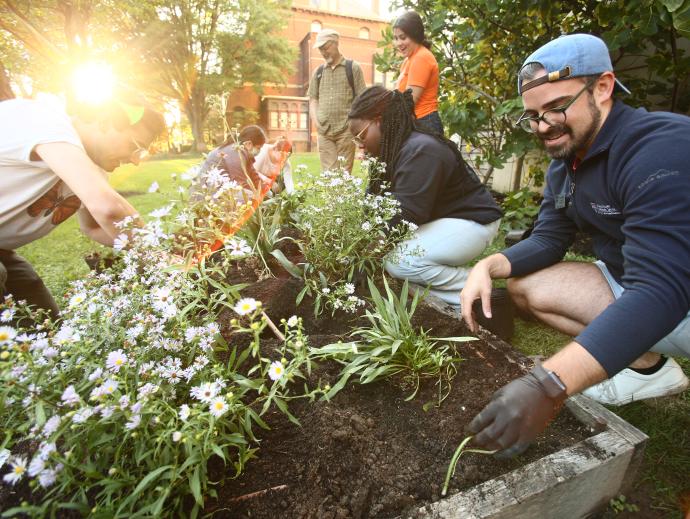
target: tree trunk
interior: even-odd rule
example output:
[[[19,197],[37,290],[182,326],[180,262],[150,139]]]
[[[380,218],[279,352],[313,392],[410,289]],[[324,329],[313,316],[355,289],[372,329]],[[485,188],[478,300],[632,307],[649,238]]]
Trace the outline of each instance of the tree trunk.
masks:
[[[204,134],[204,126],[208,113],[208,109],[205,92],[202,88],[195,86],[192,90],[191,96],[184,102],[184,109],[190,123],[192,133],[194,140],[193,149],[200,152],[207,151]]]
[[[524,167],[525,153],[517,158],[515,166],[515,174],[513,179],[513,183],[511,187],[511,191],[516,191],[521,188],[523,167]]]
[[[12,90],[10,85],[9,78],[2,62],[0,62],[0,101],[16,98]]]

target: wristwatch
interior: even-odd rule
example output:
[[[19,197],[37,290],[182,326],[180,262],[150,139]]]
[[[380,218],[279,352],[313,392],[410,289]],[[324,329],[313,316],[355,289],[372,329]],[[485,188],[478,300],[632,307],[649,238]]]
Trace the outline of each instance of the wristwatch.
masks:
[[[539,361],[531,371],[531,372],[545,391],[546,395],[556,402],[558,404],[560,404],[567,399],[567,388],[555,372],[545,369]]]

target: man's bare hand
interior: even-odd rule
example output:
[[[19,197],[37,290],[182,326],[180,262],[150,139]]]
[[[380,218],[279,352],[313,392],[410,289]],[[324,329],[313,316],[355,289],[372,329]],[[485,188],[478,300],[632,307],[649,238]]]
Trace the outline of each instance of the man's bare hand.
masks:
[[[507,258],[501,254],[494,254],[477,263],[471,272],[463,289],[460,294],[462,317],[472,332],[476,333],[478,330],[478,325],[473,314],[472,309],[473,302],[477,299],[481,299],[483,313],[488,318],[492,318],[491,305],[492,279],[509,277],[510,271],[510,264]]]

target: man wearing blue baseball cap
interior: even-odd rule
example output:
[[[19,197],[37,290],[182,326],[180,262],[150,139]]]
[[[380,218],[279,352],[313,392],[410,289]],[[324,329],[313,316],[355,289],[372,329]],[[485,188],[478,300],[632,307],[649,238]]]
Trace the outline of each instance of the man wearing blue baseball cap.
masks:
[[[522,452],[549,423],[569,395],[582,392],[600,402],[615,405],[682,392],[689,382],[678,363],[664,355],[690,356],[690,118],[675,114],[634,109],[613,98],[614,91],[629,92],[615,77],[606,43],[592,35],[572,34],[550,41],[527,58],[518,74],[518,88],[525,110],[516,123],[540,139],[551,158],[543,201],[533,233],[525,240],[476,264],[461,294],[462,313],[471,329],[476,329],[471,302],[481,298],[484,313],[490,316],[491,279],[508,278],[509,293],[519,308],[575,339],[524,376],[501,388],[468,426],[478,444],[508,457]],[[596,263],[561,261],[577,230],[591,234]]]

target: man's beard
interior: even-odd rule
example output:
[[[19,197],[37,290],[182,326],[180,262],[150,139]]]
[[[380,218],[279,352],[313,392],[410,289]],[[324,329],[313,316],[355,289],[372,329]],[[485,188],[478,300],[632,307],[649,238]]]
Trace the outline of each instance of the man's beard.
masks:
[[[589,146],[597,132],[601,121],[601,112],[597,107],[592,97],[588,96],[588,106],[591,117],[590,123],[581,134],[575,135],[571,127],[566,124],[551,127],[546,133],[537,133],[538,138],[543,142],[547,153],[552,159],[563,160],[570,158],[577,152]],[[563,144],[555,147],[548,147],[545,140],[562,135],[567,135],[571,138]]]

